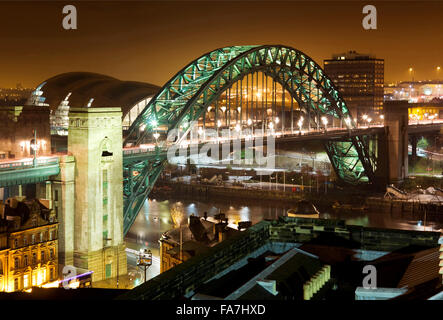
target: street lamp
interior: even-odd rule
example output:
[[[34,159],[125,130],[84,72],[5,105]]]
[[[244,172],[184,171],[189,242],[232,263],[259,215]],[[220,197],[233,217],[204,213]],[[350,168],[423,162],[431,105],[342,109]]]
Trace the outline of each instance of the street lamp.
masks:
[[[152,253],[150,250],[144,249],[140,249],[138,256],[137,262],[137,266],[139,266],[143,267],[144,271],[144,282],[146,282],[147,274],[146,275],[147,270],[152,264]]]
[[[298,124],[299,128],[299,133],[301,136],[302,127],[304,118],[302,117],[300,117],[300,118],[297,124]]]
[[[34,143],[31,144],[31,147],[34,152],[32,153],[34,154],[33,165],[36,166],[37,164],[37,157],[38,145],[37,141],[36,130],[33,130],[34,136],[34,140],[33,138]]]
[[[430,116],[429,115],[429,120],[430,118],[432,125],[433,123],[434,115]]]
[[[325,133],[327,130],[328,119],[325,117],[321,117],[321,120],[324,125],[325,129]]]
[[[370,124],[372,120],[372,118],[368,117],[366,121],[368,122],[368,127],[370,127]]]
[[[366,121],[368,117],[367,113],[366,115],[365,113],[362,117],[363,120]]]
[[[271,121],[269,124],[269,130],[270,128],[272,132],[274,128],[274,123]]]

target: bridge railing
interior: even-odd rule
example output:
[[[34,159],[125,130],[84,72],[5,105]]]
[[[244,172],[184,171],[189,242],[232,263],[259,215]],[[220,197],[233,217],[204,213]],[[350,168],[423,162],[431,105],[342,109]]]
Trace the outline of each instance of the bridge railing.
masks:
[[[239,139],[250,140],[265,137],[269,135],[272,135],[277,138],[296,136],[315,136],[321,134],[321,135],[331,133],[348,132],[349,129],[345,127],[329,127],[326,130],[313,128],[309,129],[296,130],[286,129],[288,130],[269,131],[260,129],[256,129],[248,134],[249,133],[240,133],[233,131],[227,136],[214,136],[201,138],[185,139],[180,142],[180,146],[183,148],[187,148],[192,144],[213,143],[217,144]],[[126,156],[156,152],[156,144],[152,143],[153,144],[143,144],[137,147],[128,147],[123,149],[123,155]],[[176,142],[162,141],[157,144],[158,148],[167,148],[175,145]],[[368,128],[354,128],[354,130],[359,130],[379,127],[375,125]]]
[[[24,158],[26,159],[12,160],[11,159],[0,161],[0,171],[15,170],[33,167],[34,165],[34,158]],[[37,157],[36,160],[36,166],[42,167],[40,166],[57,165],[59,162],[59,157],[57,156],[51,156],[49,157]]]

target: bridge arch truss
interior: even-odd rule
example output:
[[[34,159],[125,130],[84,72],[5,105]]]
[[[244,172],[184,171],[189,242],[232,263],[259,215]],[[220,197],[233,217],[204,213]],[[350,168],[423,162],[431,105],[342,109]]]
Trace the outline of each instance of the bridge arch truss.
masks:
[[[196,123],[213,127],[224,125],[229,127],[249,121],[256,129],[269,130],[269,122],[276,123],[278,118],[282,130],[286,128],[294,131],[294,122],[304,116],[306,126],[321,127],[320,119],[324,117],[343,123],[351,130],[355,128],[355,124],[343,99],[337,89],[318,64],[301,51],[283,45],[266,45],[262,46],[235,46],[217,49],[201,56],[182,69],[153,97],[130,127],[124,143],[125,146],[138,146],[152,140],[155,132],[157,145],[156,151],[145,157],[128,157],[124,162],[124,215],[125,233],[128,231],[143,203],[161,172],[166,159],[166,135],[175,128],[183,132],[182,136],[189,132],[191,124]],[[375,181],[376,157],[371,152],[369,136],[350,136],[346,139],[325,141],[324,146],[338,178],[347,183],[356,184]],[[272,111],[264,110],[264,99],[262,95],[261,113],[259,99],[256,94],[256,112],[243,115],[246,101],[246,111],[249,102],[254,109],[254,100],[239,101],[238,89],[243,90],[242,84],[246,79],[246,89],[250,78],[254,89],[254,73],[257,87],[261,77],[262,86],[271,78],[271,85],[278,84],[282,89],[283,106],[275,106],[275,100],[271,99]],[[229,97],[223,106],[218,102],[222,96]],[[234,91],[235,107],[231,107],[231,96]],[[289,97],[289,105],[284,105]],[[294,102],[299,107],[294,110]],[[280,120],[276,115],[282,115]],[[234,111],[240,106],[237,113]]]

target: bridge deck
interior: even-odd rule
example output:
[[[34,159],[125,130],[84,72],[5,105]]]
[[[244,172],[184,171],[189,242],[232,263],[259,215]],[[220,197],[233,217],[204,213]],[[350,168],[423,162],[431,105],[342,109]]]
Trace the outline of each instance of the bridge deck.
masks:
[[[60,173],[59,160],[59,156],[52,156],[50,157],[38,157],[36,160],[34,166],[34,159],[30,158],[4,161],[0,162],[0,187],[4,187],[27,184],[43,182],[49,179],[50,176],[56,175]]]

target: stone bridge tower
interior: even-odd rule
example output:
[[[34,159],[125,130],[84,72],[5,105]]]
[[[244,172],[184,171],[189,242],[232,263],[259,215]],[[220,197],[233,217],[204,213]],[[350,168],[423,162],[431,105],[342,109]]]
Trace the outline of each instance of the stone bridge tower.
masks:
[[[120,108],[110,107],[86,107],[84,108],[71,108],[69,115],[68,144],[68,153],[74,157],[75,161],[74,179],[75,183],[74,220],[73,255],[74,265],[94,272],[92,277],[93,281],[97,281],[116,277],[127,273],[127,266],[123,232],[123,197],[122,134],[122,113]]]

